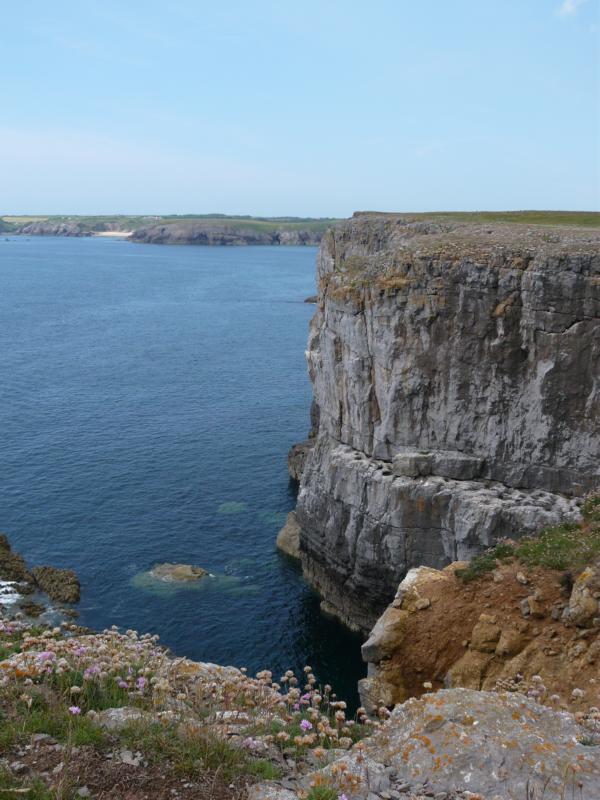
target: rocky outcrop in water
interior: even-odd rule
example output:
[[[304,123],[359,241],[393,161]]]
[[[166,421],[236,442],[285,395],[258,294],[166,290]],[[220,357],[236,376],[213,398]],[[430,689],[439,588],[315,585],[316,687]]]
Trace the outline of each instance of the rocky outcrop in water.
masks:
[[[208,224],[191,222],[153,225],[135,230],[131,237],[132,241],[160,244],[231,245],[229,246],[252,245],[316,245],[321,241],[322,230],[301,229],[269,228],[262,230],[256,226],[249,226],[221,223]]]
[[[150,575],[160,580],[167,582],[184,583],[195,582],[209,575],[207,571],[201,567],[187,564],[161,563],[154,566],[150,571]]]
[[[28,568],[23,557],[12,550],[6,536],[0,533],[0,607],[6,605],[18,607],[27,614],[38,616],[44,610],[44,606],[27,599],[23,595],[30,595],[37,591],[42,592],[51,600],[61,603],[75,604],[80,598],[80,585],[77,575],[73,570],[44,566]]]
[[[600,232],[587,229],[415,222],[406,217],[360,214],[324,236],[318,261],[319,303],[310,327],[307,360],[320,417],[316,443],[306,458],[296,512],[301,529],[300,544],[304,572],[324,597],[325,607],[352,626],[367,632],[395,594],[397,585],[411,567],[425,565],[440,568],[453,561],[466,559],[503,537],[519,537],[564,519],[578,519],[581,496],[600,483]]]

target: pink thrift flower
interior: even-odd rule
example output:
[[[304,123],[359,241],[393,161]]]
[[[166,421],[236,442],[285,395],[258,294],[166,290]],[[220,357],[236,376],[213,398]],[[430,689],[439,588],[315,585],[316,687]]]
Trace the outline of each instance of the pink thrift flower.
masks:
[[[303,731],[307,731],[312,729],[312,724],[308,720],[304,719],[300,722],[300,726]]]
[[[81,708],[77,706],[70,706],[68,710],[71,715],[76,716],[81,714]]]
[[[40,653],[39,653],[37,657],[40,661],[54,661],[56,658],[56,654],[52,651],[44,651]]]

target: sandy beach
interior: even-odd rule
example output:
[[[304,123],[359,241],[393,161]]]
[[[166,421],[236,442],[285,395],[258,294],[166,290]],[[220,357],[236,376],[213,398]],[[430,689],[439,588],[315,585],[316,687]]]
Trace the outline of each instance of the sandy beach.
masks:
[[[123,238],[127,238],[131,235],[133,231],[103,231],[99,232],[96,232],[92,235],[100,237]]]

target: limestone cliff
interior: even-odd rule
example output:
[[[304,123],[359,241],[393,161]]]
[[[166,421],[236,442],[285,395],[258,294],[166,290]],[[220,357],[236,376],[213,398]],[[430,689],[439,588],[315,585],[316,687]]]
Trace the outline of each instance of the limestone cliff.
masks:
[[[131,236],[132,241],[159,244],[233,245],[318,245],[322,235],[321,230],[278,227],[264,229],[232,223],[193,223],[175,223],[155,225],[136,229]]]
[[[323,237],[318,261],[319,301],[310,329],[307,358],[320,420],[314,446],[306,456],[296,511],[304,572],[324,597],[324,607],[357,629],[369,630],[408,570],[421,564],[439,568],[453,561],[467,558],[505,536],[517,538],[563,519],[578,519],[581,496],[600,482],[600,231],[586,229],[425,222],[392,215],[359,214]]]

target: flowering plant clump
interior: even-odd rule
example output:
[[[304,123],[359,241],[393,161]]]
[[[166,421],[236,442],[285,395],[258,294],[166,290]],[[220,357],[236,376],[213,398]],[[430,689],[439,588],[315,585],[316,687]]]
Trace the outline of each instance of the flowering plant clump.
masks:
[[[300,770],[313,770],[327,763],[328,751],[346,749],[370,734],[382,723],[368,719],[364,708],[349,716],[346,703],[336,697],[330,685],[320,686],[310,666],[305,667],[299,678],[290,670],[275,681],[271,672],[264,669],[251,678],[244,668],[224,667],[171,656],[159,645],[157,637],[113,628],[93,634],[69,623],[49,630],[18,621],[0,620],[0,710],[12,724],[10,736],[0,735],[0,758],[10,752],[9,747],[25,744],[32,733],[48,733],[66,743],[69,754],[74,745],[117,739],[129,748],[141,737],[152,749],[154,759],[182,759],[182,771],[195,771],[211,757],[217,766],[224,761],[249,776],[273,778],[285,771],[290,754]],[[134,720],[121,732],[106,734],[103,715],[124,707],[125,718]]]

